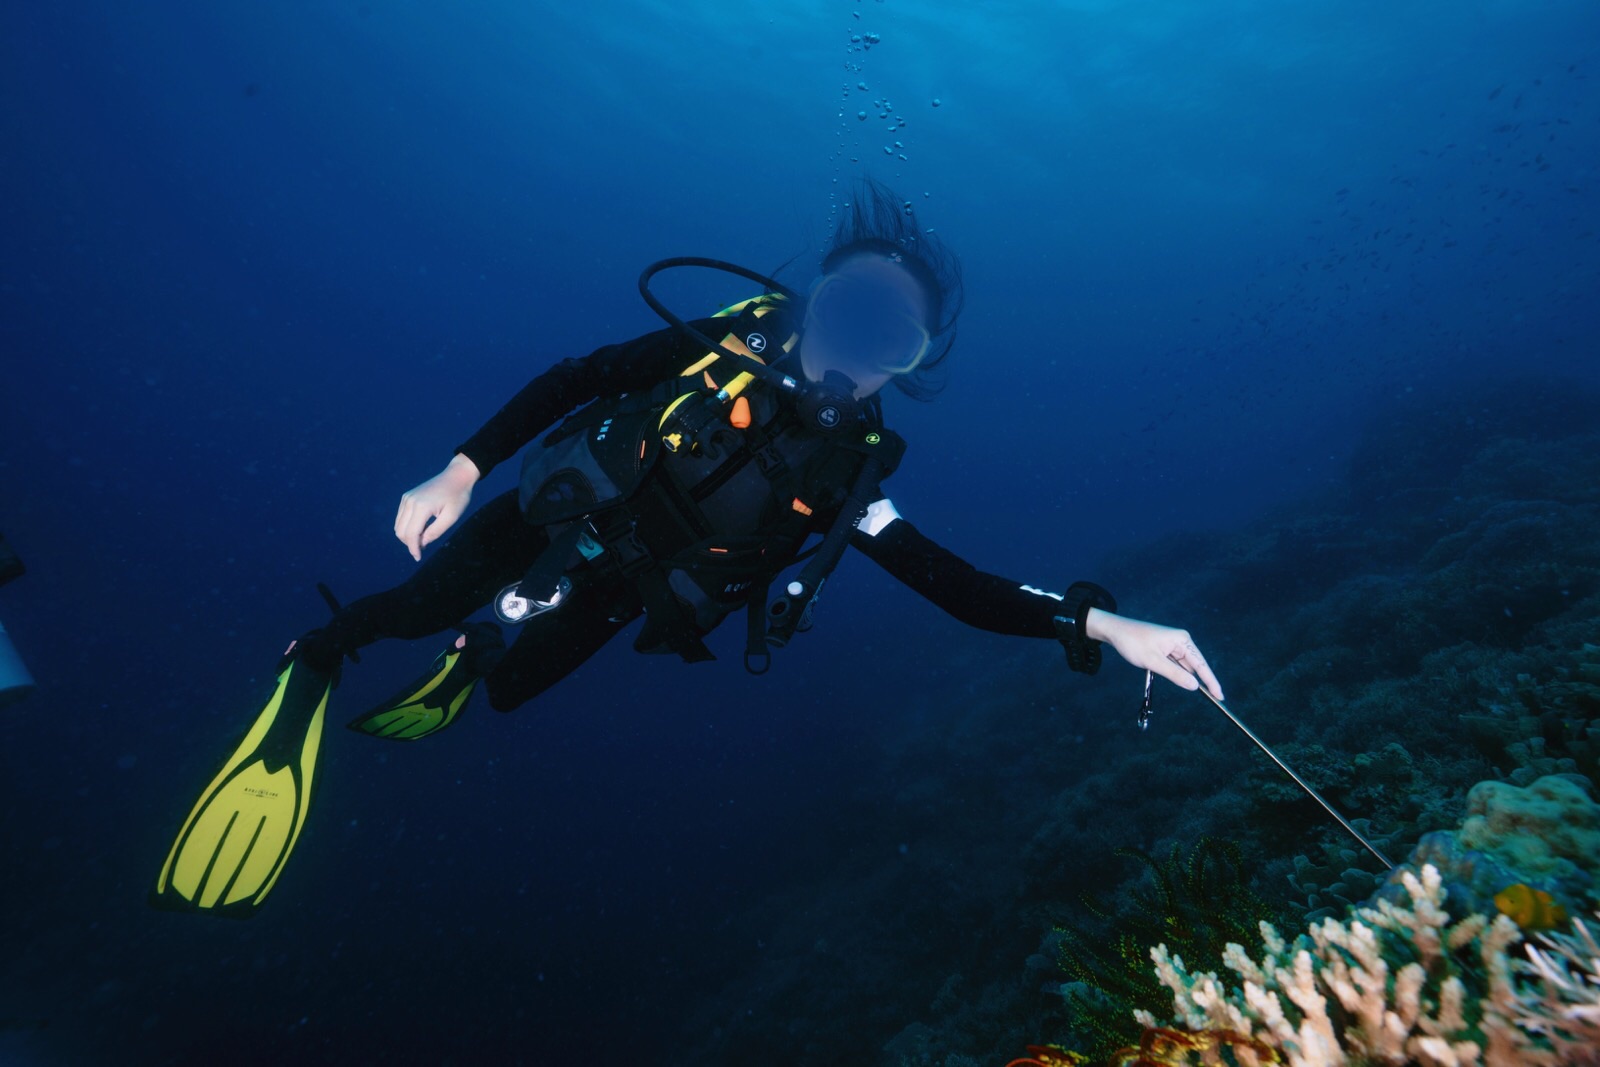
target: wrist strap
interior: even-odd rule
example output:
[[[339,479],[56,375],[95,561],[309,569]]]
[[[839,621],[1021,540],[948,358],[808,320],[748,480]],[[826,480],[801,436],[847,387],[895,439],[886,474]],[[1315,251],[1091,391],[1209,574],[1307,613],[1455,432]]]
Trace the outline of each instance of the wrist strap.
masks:
[[[1072,584],[1064,595],[1062,603],[1063,612],[1052,619],[1057,638],[1063,646],[1069,668],[1073,671],[1092,675],[1098,671],[1102,661],[1101,642],[1088,638],[1086,631],[1087,614],[1092,607],[1115,613],[1116,601],[1107,590],[1091,582],[1081,581]]]

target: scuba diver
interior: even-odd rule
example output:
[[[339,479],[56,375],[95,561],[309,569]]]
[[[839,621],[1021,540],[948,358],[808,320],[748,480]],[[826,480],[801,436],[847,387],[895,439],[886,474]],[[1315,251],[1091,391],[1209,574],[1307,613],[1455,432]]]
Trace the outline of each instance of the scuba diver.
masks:
[[[0,708],[21,700],[35,690],[35,682],[5,630],[4,625],[0,623]],[[0,532],[0,587],[25,574],[25,568],[19,556]]]
[[[898,465],[905,442],[885,425],[879,394],[888,385],[919,399],[933,394],[925,375],[949,356],[962,299],[958,264],[889,189],[867,180],[847,207],[807,294],[722,261],[681,258],[653,264],[640,279],[640,292],[669,328],[559,363],[537,377],[459,447],[443,471],[402,495],[393,531],[421,566],[401,585],[340,607],[324,587],[334,618],[290,643],[264,709],[186,818],[158,876],[153,904],[238,917],[251,915],[277,881],[305,823],[329,701],[343,662],[374,641],[459,631],[421,677],[349,725],[379,739],[420,740],[454,723],[480,679],[494,708],[506,712],[545,692],[642,616],[634,648],[695,662],[713,659],[703,639],[731,613],[747,612],[746,668],[764,674],[772,652],[808,626],[817,597],[845,549],[852,546],[934,604],[967,624],[996,633],[1060,640],[1071,670],[1095,673],[1105,642],[1135,667],[1222,698],[1217,680],[1187,631],[1124,617],[1109,592],[1084,580],[1056,593],[980,571],[930,539],[899,513],[879,487]],[[762,284],[764,292],[707,318],[684,322],[655,297],[648,283],[661,270],[707,266]],[[479,507],[424,563],[422,552],[466,515],[475,483],[565,417],[524,456],[520,486]],[[462,621],[490,603],[503,624],[521,628],[508,649],[495,623]]]

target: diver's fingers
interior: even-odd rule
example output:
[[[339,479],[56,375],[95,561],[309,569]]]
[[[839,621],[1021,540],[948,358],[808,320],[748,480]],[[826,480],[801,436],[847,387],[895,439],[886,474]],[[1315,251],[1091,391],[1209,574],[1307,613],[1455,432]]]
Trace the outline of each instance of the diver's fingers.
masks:
[[[1169,659],[1197,678],[1218,701],[1224,699],[1220,685],[1205,658],[1196,645],[1186,635],[1179,647],[1169,654]]]
[[[421,536],[428,517],[425,512],[415,506],[415,501],[408,501],[402,508],[402,518],[397,519],[396,535],[405,546],[414,560],[420,562],[421,550]]]
[[[1196,670],[1196,674],[1209,692],[1220,702],[1225,699],[1219,681],[1209,666],[1202,658]]]
[[[1147,668],[1185,690],[1193,691],[1199,688],[1199,683],[1193,675],[1168,657],[1153,663]]]
[[[406,541],[405,532],[408,527],[409,518],[414,506],[414,498],[412,492],[406,492],[401,498],[394,524],[394,533],[399,540]]]
[[[456,515],[451,513],[453,509],[442,509],[433,516],[433,520],[422,532],[420,544],[423,548],[429,545],[449,529],[454,523]]]

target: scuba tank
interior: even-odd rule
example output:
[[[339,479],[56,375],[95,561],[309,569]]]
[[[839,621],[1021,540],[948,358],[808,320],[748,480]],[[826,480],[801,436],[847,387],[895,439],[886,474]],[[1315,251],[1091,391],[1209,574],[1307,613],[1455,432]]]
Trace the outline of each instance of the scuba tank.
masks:
[[[37,685],[0,622],[0,707],[16,702],[30,694]],[[19,557],[0,533],[0,587],[23,574],[25,569]]]

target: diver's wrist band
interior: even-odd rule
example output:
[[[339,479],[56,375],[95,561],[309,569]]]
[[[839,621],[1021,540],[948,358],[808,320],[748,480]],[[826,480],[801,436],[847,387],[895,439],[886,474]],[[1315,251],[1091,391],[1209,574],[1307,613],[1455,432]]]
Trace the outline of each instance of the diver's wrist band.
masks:
[[[1057,638],[1063,646],[1069,668],[1074,672],[1092,674],[1097,673],[1102,661],[1101,643],[1087,636],[1087,619],[1089,610],[1095,608],[1114,613],[1116,609],[1116,601],[1107,590],[1091,582],[1081,581],[1072,584],[1062,598],[1063,609],[1072,613],[1056,615],[1052,620]]]

